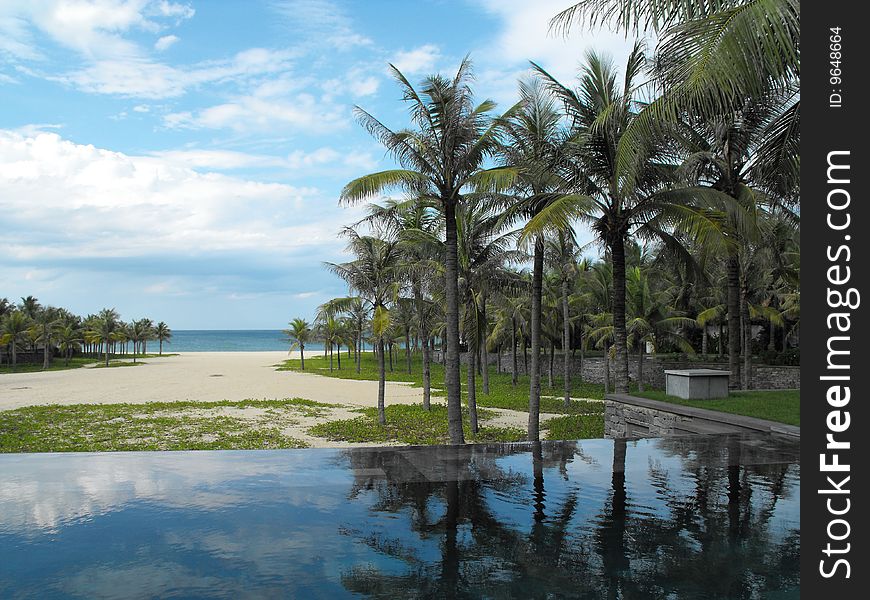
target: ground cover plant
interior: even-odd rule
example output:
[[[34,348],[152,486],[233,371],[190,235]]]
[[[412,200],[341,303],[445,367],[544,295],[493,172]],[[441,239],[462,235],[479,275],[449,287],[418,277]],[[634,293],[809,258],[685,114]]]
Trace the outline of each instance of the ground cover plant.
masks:
[[[0,452],[126,451],[149,450],[201,450],[299,448],[308,445],[281,432],[285,426],[296,423],[299,416],[323,416],[330,405],[297,398],[278,400],[257,400],[206,402],[159,402],[143,404],[94,404],[33,406],[0,412]],[[253,414],[242,415],[240,409],[254,409]]]
[[[637,392],[633,395],[660,401],[758,418],[800,426],[800,390],[767,390],[731,392],[728,398],[705,400],[688,400],[668,395],[658,389],[642,392]]]

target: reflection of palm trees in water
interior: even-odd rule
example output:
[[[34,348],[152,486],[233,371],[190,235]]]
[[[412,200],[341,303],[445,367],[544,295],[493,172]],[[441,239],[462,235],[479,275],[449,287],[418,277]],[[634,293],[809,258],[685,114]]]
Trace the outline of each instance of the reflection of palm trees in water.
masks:
[[[797,587],[797,528],[783,539],[774,539],[768,524],[774,516],[775,502],[796,483],[793,472],[781,464],[758,467],[742,467],[746,445],[737,441],[730,447],[691,447],[698,442],[649,441],[687,464],[687,470],[675,478],[655,464],[650,466],[649,480],[658,498],[655,508],[638,504],[633,491],[644,482],[626,476],[626,456],[635,453],[635,443],[614,439],[610,487],[597,518],[589,521],[590,502],[596,502],[594,487],[583,493],[584,477],[567,465],[582,454],[580,446],[540,443],[527,445],[448,448],[425,452],[384,450],[345,453],[357,475],[351,497],[372,493],[374,513],[400,518],[386,528],[346,533],[376,550],[379,555],[400,561],[407,569],[396,575],[396,562],[373,569],[352,569],[341,576],[346,589],[377,598],[410,597],[521,597],[640,598],[689,597],[702,591],[705,598],[753,598],[769,589]],[[511,455],[530,457],[530,469],[518,473],[507,465],[518,463]],[[400,525],[406,522],[411,530],[410,538]],[[438,560],[430,556],[435,541]]]

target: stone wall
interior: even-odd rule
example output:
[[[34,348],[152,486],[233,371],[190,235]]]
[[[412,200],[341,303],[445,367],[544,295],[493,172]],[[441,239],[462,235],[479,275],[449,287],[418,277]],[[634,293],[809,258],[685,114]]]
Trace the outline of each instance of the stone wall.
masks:
[[[800,428],[784,424],[744,416],[692,407],[678,405],[621,394],[610,394],[605,401],[605,437],[613,438],[622,437],[655,437],[677,435],[761,432],[800,436]]]
[[[729,370],[727,362],[710,361],[706,362],[661,360],[653,356],[647,356],[644,361],[643,376],[645,385],[655,389],[665,389],[665,370],[688,369],[706,369]],[[800,366],[753,365],[751,389],[800,389]],[[588,357],[583,360],[582,369],[582,380],[594,383],[604,383],[604,357]],[[629,374],[632,381],[637,381],[637,356],[632,356],[629,362]],[[512,360],[510,354],[502,354],[501,372],[510,372]],[[577,376],[580,372],[580,356],[575,354],[571,362],[571,376]],[[559,377],[562,372],[562,356],[557,353],[554,368],[554,376]],[[542,375],[546,376],[550,357],[542,358]],[[520,373],[524,374],[522,355],[518,354],[518,366]],[[494,354],[490,354],[490,364],[495,365],[498,357]]]

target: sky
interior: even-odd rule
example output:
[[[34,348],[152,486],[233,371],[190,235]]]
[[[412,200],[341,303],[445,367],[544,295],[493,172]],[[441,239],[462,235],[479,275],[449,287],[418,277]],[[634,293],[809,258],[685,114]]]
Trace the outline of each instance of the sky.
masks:
[[[451,75],[466,54],[474,63],[476,97],[494,99],[503,110],[516,101],[516,81],[527,73],[532,59],[565,83],[573,80],[586,49],[595,47],[622,65],[632,43],[621,34],[574,29],[567,38],[548,33],[548,20],[572,1],[446,0],[341,2],[337,0],[2,0],[0,10],[0,296],[14,301],[31,294],[47,305],[63,306],[82,316],[113,306],[125,320],[148,317],[177,329],[279,329],[294,317],[312,318],[319,303],[348,293],[345,285],[321,265],[350,259],[337,232],[362,217],[364,206],[339,206],[339,190],[355,177],[394,166],[384,151],[353,119],[353,106],[359,105],[393,128],[408,126],[406,108],[387,66],[394,63],[414,84],[436,71]]]

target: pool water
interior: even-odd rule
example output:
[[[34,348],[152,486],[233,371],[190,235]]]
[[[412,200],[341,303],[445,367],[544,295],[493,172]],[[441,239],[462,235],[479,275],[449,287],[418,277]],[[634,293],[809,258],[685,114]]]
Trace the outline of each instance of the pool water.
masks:
[[[604,440],[439,447],[246,451],[0,455],[0,598],[517,598],[710,599],[799,598],[799,442],[775,436],[694,436],[643,440]]]

